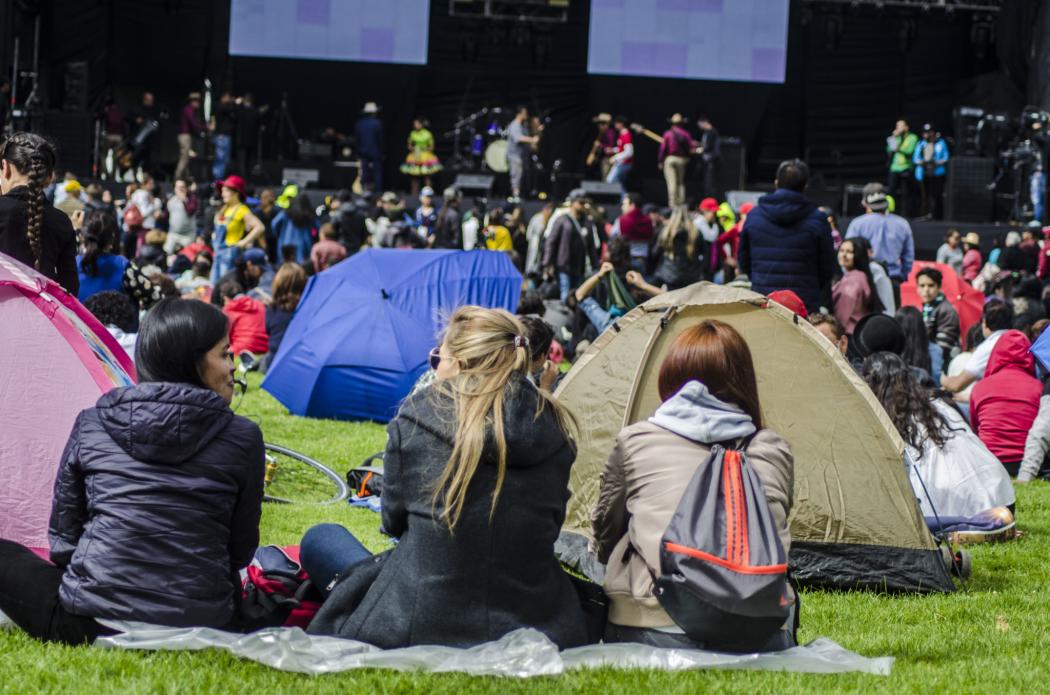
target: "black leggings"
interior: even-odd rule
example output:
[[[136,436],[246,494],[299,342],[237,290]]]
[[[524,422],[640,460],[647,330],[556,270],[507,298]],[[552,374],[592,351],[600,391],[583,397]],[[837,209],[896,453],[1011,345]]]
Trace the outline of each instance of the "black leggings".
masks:
[[[44,560],[22,545],[10,541],[0,540],[0,610],[22,629],[34,638],[72,645],[91,643],[99,636],[115,633],[98,623],[92,618],[71,614],[59,602],[58,592],[63,574],[62,569]]]

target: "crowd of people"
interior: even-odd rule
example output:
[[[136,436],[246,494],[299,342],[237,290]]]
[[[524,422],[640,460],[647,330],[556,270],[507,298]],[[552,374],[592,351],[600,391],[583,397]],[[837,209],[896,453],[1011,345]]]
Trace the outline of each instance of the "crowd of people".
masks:
[[[382,496],[382,530],[400,541],[393,550],[374,556],[345,528],[314,526],[302,540],[302,563],[326,599],[310,629],[390,647],[418,644],[473,645],[530,625],[564,648],[604,638],[663,646],[720,648],[691,639],[653,593],[661,541],[686,482],[717,445],[744,449],[757,475],[783,552],[789,550],[794,464],[788,441],[765,424],[749,345],[730,324],[706,319],[675,338],[659,370],[660,406],[651,419],[625,428],[609,456],[593,518],[594,553],[607,564],[608,621],[596,629],[577,584],[554,560],[553,546],[565,516],[568,480],[582,424],[552,394],[559,374],[551,362],[576,355],[622,316],[650,297],[706,280],[756,291],[807,320],[865,379],[905,444],[918,500],[936,513],[960,516],[1015,503],[1009,476],[1023,482],[1050,474],[1050,390],[1029,349],[1048,322],[1042,287],[1048,252],[1031,229],[983,259],[979,237],[951,232],[937,255],[946,264],[917,272],[912,231],[881,184],[865,187],[865,212],[841,232],[834,214],[807,199],[808,167],[797,159],[780,164],[773,192],[738,209],[709,196],[696,207],[658,207],[627,193],[616,210],[595,206],[582,189],[528,217],[522,208],[467,204],[458,190],[422,188],[415,212],[393,191],[368,200],[344,191],[322,202],[293,187],[250,191],[240,176],[226,176],[210,189],[179,178],[167,195],[149,177],[116,200],[96,184],[56,176],[55,149],[41,136],[19,133],[0,143],[0,251],[54,279],[89,307],[135,358],[138,384],[110,392],[78,418],[57,473],[48,562],[15,543],[0,540],[0,609],[37,638],[76,644],[106,633],[103,618],[245,630],[255,626],[238,614],[239,578],[259,542],[263,471],[262,437],[257,426],[231,411],[235,354],[275,355],[310,277],[367,248],[492,250],[507,253],[524,275],[518,315],[473,306],[456,309],[430,358],[428,381],[407,398],[388,429]],[[960,275],[987,295],[980,322],[964,332],[944,272]],[[920,491],[922,470],[963,466],[981,473],[964,489]],[[781,600],[792,614],[760,641],[769,650],[793,645],[799,597],[789,588]],[[164,593],[143,588],[162,580]]]

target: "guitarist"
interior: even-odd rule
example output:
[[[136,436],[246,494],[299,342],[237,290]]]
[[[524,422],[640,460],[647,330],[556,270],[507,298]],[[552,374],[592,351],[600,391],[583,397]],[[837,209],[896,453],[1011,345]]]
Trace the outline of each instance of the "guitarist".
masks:
[[[721,154],[719,133],[714,127],[708,116],[702,115],[696,120],[701,133],[699,153],[702,161],[702,193],[704,197],[718,197],[717,186],[717,170]]]
[[[685,119],[680,113],[674,113],[669,120],[670,127],[664,132],[661,142],[658,155],[658,163],[664,174],[667,187],[668,203],[671,208],[685,204],[686,189],[685,180],[690,155],[697,149],[697,145],[689,133],[683,126]]]
[[[599,114],[592,120],[597,126],[597,134],[586,160],[586,167],[592,167],[598,164],[602,181],[607,178],[612,165],[611,156],[616,152],[617,133],[611,128],[612,116],[604,112]]]
[[[618,115],[613,121],[616,137],[615,151],[611,159],[612,166],[606,178],[606,182],[619,184],[621,191],[626,192],[626,181],[633,165],[634,150],[631,133],[627,126],[629,122],[626,116]]]

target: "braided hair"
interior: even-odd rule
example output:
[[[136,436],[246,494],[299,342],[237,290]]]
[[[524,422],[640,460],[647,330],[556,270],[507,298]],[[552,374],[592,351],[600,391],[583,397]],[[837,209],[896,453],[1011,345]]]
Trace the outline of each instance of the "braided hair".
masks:
[[[18,132],[13,134],[0,145],[0,160],[6,160],[21,174],[28,178],[27,186],[29,190],[26,215],[26,237],[32,252],[35,267],[39,270],[43,251],[42,236],[42,226],[45,203],[44,190],[54,173],[57,157],[55,146],[42,136],[24,132]]]

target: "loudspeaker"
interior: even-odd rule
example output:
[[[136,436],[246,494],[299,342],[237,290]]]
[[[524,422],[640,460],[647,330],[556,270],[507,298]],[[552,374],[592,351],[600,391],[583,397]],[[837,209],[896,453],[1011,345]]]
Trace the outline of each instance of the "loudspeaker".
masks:
[[[587,194],[591,199],[597,202],[616,202],[620,200],[623,194],[620,185],[616,183],[608,183],[603,181],[591,180],[585,180],[581,182],[580,186]]]
[[[44,115],[44,131],[58,146],[58,159],[56,173],[60,179],[64,171],[71,171],[79,177],[87,177],[92,174],[93,138],[93,119],[91,114],[84,112],[47,111]]]
[[[87,112],[88,96],[88,63],[85,61],[67,62],[64,69],[64,86],[62,106],[62,111],[73,112]]]
[[[458,174],[452,186],[461,192],[472,191],[478,192],[485,197],[490,197],[495,178],[493,175]]]
[[[721,137],[719,142],[721,157],[717,165],[716,182],[717,197],[723,198],[726,191],[744,189],[746,185],[746,147],[740,139],[735,137]]]
[[[966,222],[991,222],[993,218],[993,209],[994,191],[988,187],[993,182],[995,160],[990,157],[971,157],[961,156],[952,158],[949,162],[947,181],[947,195],[946,216],[947,220]]]

